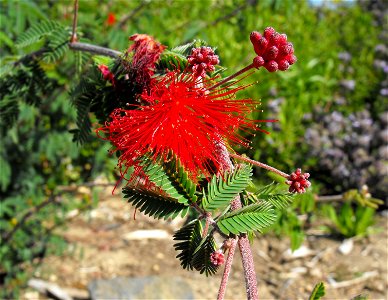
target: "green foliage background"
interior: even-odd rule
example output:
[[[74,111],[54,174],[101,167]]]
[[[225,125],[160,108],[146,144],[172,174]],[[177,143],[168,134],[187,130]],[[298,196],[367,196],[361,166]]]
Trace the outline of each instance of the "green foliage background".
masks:
[[[264,112],[256,113],[254,117],[261,119],[279,119],[282,130],[267,136],[260,134],[253,138],[252,150],[244,150],[252,157],[289,172],[297,166],[308,170],[309,164],[313,165],[315,161],[305,161],[306,148],[303,142],[305,127],[302,123],[303,117],[317,105],[329,109],[340,88],[338,83],[347,75],[340,71],[338,53],[348,51],[353,57],[350,63],[354,70],[351,78],[357,83],[355,88],[349,95],[352,105],[340,108],[345,113],[359,110],[369,103],[377,114],[381,109],[381,104],[372,97],[382,76],[373,69],[374,50],[379,32],[372,22],[372,16],[357,5],[340,6],[335,9],[310,7],[307,1],[280,0],[168,1],[130,1],[122,0],[108,1],[80,0],[78,30],[80,40],[122,51],[128,47],[128,37],[135,33],[148,33],[170,48],[197,39],[203,39],[216,48],[222,65],[229,68],[225,74],[230,74],[251,63],[254,55],[248,34],[253,30],[261,31],[267,26],[273,26],[278,32],[286,32],[295,49],[299,60],[288,72],[269,73],[262,69],[246,79],[246,83],[259,82],[253,87],[243,92],[239,96],[261,100]],[[2,105],[8,101],[16,101],[19,114],[13,125],[1,137],[0,159],[1,167],[0,177],[1,199],[0,224],[2,232],[9,232],[26,212],[44,201],[57,192],[59,186],[85,182],[104,172],[113,180],[114,159],[107,156],[108,144],[94,139],[82,147],[72,143],[72,135],[69,131],[76,128],[76,115],[69,99],[70,90],[78,83],[82,75],[88,68],[89,56],[71,52],[65,45],[60,55],[45,60],[41,66],[52,84],[35,95],[29,90],[23,92],[13,88],[12,93],[1,94]],[[65,213],[72,209],[90,207],[90,199],[79,200],[69,197],[65,201],[48,206],[43,209],[17,230],[12,239],[0,247],[0,283],[5,286],[5,295],[9,295],[24,282],[27,267],[23,262],[31,264],[44,255],[53,244],[58,250],[59,240],[51,232],[51,226],[63,224]],[[6,81],[17,73],[15,69],[5,63],[19,60],[26,54],[41,48],[48,41],[44,39],[31,46],[15,47],[19,36],[36,23],[49,20],[57,22],[71,31],[73,5],[71,1],[8,0],[0,3],[0,33],[1,79]],[[300,223],[293,214],[280,217],[277,233],[292,233],[294,246],[299,245],[302,237]],[[312,194],[307,194],[295,202],[293,209],[303,213],[310,212],[315,208]],[[265,107],[272,98],[271,91],[277,90],[277,96],[287,99],[281,104],[279,115],[274,115]],[[116,23],[110,26],[107,22],[109,12],[116,16]],[[256,171],[256,177],[262,179],[262,172]],[[54,34],[49,41],[55,44]]]

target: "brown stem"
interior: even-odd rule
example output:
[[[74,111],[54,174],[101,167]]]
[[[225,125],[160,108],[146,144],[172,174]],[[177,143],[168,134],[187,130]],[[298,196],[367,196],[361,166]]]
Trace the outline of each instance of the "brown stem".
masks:
[[[236,154],[230,153],[230,156],[234,158],[251,164],[265,169],[275,173],[285,178],[288,178],[289,176],[289,175],[275,168],[260,162],[244,157]]]
[[[217,300],[221,300],[225,298],[226,288],[228,280],[232,265],[234,255],[237,243],[237,239],[233,239],[230,247],[228,253],[228,255],[226,260],[223,274],[219,290],[217,297]]]
[[[72,33],[70,41],[70,43],[73,43],[77,41],[76,27],[77,27],[78,10],[79,6],[78,4],[78,0],[74,0],[74,9],[73,20],[72,29]]]
[[[106,56],[114,58],[119,58],[122,54],[121,52],[107,48],[102,47],[86,43],[75,42],[73,43],[69,43],[69,45],[70,49],[79,51],[88,52],[92,53]]]
[[[220,86],[236,77],[244,73],[253,68],[254,68],[253,63],[249,65],[237,72],[224,79],[213,86],[209,88],[209,91],[214,89]]]
[[[11,231],[5,233],[2,237],[2,242],[5,243],[12,238],[12,237],[17,230],[31,217],[36,213],[48,205],[57,201],[57,196],[52,194],[49,198],[38,205],[28,210],[20,219],[12,229]]]

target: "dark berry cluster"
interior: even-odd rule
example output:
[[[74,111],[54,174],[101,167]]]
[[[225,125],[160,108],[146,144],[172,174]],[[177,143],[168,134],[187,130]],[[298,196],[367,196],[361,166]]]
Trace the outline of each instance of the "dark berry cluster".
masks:
[[[289,190],[289,192],[294,193],[304,193],[306,190],[311,184],[307,179],[310,177],[310,173],[302,173],[301,169],[299,167],[297,170],[289,175],[287,179],[286,184],[290,185]]]
[[[288,69],[290,65],[294,64],[297,59],[294,53],[294,49],[292,43],[287,42],[287,38],[286,34],[280,34],[271,27],[267,27],[264,31],[263,35],[255,31],[251,33],[250,38],[254,48],[254,50],[257,55],[253,60],[254,67],[259,68],[263,66],[270,72],[274,72],[278,70],[284,71]]]
[[[191,55],[188,56],[189,69],[193,73],[198,77],[204,77],[207,72],[211,72],[215,70],[215,65],[219,64],[219,58],[214,52],[212,48],[202,46],[204,47],[196,48],[192,49]]]

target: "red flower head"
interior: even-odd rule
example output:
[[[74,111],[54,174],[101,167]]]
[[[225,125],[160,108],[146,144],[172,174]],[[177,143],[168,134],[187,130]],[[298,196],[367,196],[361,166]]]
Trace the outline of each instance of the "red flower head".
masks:
[[[294,193],[304,193],[309,186],[310,188],[311,183],[307,180],[310,176],[310,174],[308,173],[302,173],[300,168],[297,169],[297,170],[289,175],[287,179],[286,184],[290,185],[289,192]]]
[[[107,18],[106,23],[109,26],[113,26],[116,22],[116,17],[114,13],[109,13]]]
[[[148,87],[150,83],[151,78],[154,74],[154,70],[155,64],[166,47],[153,39],[152,37],[145,34],[134,34],[129,39],[135,43],[130,46],[127,52],[127,56],[132,56],[132,59],[127,67],[128,69],[128,74],[132,77],[129,79],[136,82],[143,89]]]
[[[267,27],[264,31],[263,35],[255,31],[251,33],[250,38],[254,48],[254,50],[257,55],[253,61],[254,66],[257,68],[264,66],[269,72],[274,72],[278,70],[284,71],[288,69],[290,65],[294,64],[296,61],[296,56],[294,55],[294,51],[292,43],[287,42],[287,38],[286,34],[280,34],[271,27]]]
[[[219,56],[215,55],[213,49],[209,47],[202,47],[198,48],[193,48],[191,54],[188,58],[189,67],[190,71],[198,77],[205,77],[206,72],[210,72],[215,70],[214,64],[215,65],[219,64]]]
[[[244,87],[229,89],[217,89],[209,91],[207,86],[208,82],[202,82],[202,78],[197,78],[191,74],[183,74],[178,71],[174,71],[167,74],[161,79],[155,80],[149,89],[140,96],[147,103],[134,110],[127,110],[117,109],[112,113],[110,122],[104,127],[99,130],[104,132],[117,150],[121,151],[120,164],[126,167],[136,165],[137,160],[147,154],[151,155],[154,159],[167,157],[171,151],[180,159],[183,165],[191,174],[194,179],[200,173],[209,174],[209,170],[219,171],[221,167],[218,159],[217,150],[220,144],[226,145],[226,140],[243,145],[247,145],[246,141],[235,131],[240,128],[251,129],[255,128],[253,122],[247,119],[247,114],[251,111],[254,104],[251,99],[235,100],[235,93]]]

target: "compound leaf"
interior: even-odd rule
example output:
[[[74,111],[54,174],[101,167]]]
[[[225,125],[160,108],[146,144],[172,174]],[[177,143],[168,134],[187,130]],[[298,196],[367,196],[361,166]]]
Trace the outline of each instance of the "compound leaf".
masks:
[[[217,225],[222,232],[227,235],[232,234],[236,235],[242,233],[247,233],[253,231],[259,231],[259,232],[263,229],[268,227],[274,223],[276,219],[276,214],[271,204],[269,203],[262,203],[258,204],[252,204],[231,212],[224,215],[217,221]]]
[[[247,187],[250,181],[252,174],[252,167],[249,165],[244,165],[231,172],[227,172],[222,176],[213,176],[212,180],[208,184],[207,190],[203,192],[202,205],[205,210],[211,211],[224,208],[240,193]]]
[[[180,214],[182,217],[185,216],[188,211],[188,207],[183,204],[176,202],[174,199],[163,196],[154,191],[148,190],[141,188],[127,187],[123,189],[124,198],[127,198],[129,203],[130,203],[138,209],[145,214],[150,216],[156,219],[166,219],[170,218],[173,219]]]
[[[200,244],[202,240],[202,223],[197,219],[192,221],[174,233],[173,239],[180,242],[174,244],[175,251],[181,251],[176,257],[179,259],[183,268],[189,270],[193,270],[193,266],[191,262],[193,257],[194,252]]]

